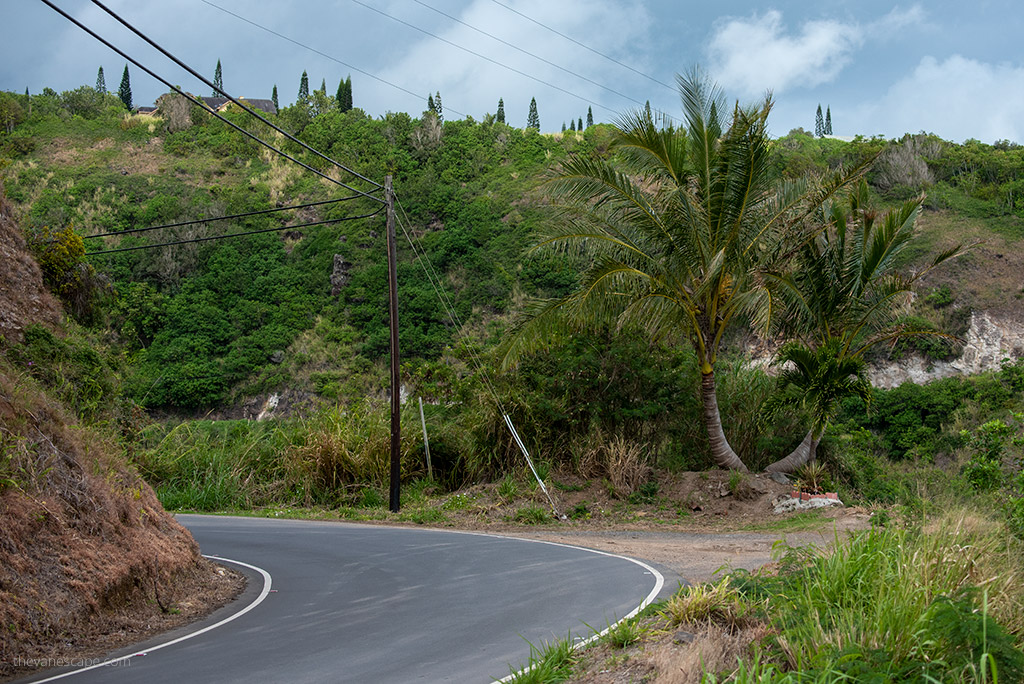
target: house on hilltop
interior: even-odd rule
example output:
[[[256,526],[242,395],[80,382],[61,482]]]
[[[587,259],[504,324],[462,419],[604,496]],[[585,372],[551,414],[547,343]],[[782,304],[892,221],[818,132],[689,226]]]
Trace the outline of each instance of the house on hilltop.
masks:
[[[169,92],[159,97],[156,102],[156,114],[165,120],[171,132],[183,130],[192,126],[191,109],[195,106],[194,102],[185,97],[174,92]],[[277,109],[270,99],[247,99],[239,96],[238,100],[253,109],[270,114],[277,114]],[[217,112],[223,112],[234,105],[232,101],[222,97],[200,97],[199,99],[209,108]]]
[[[248,99],[244,97],[237,97],[239,101],[251,108],[259,110],[269,114],[277,114],[277,109],[274,105],[272,100],[266,99]],[[218,112],[222,112],[228,109],[233,103],[229,99],[222,97],[201,97],[200,99],[209,107]]]

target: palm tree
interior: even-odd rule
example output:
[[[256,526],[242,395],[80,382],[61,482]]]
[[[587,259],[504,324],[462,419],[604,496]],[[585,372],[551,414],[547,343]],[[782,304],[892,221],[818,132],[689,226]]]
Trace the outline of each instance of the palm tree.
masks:
[[[817,184],[800,183],[778,184],[771,170],[766,122],[771,108],[770,96],[754,108],[734,107],[728,126],[720,113],[727,110],[722,94],[696,71],[677,78],[685,116],[685,129],[659,128],[641,111],[626,115],[616,125],[613,157],[608,160],[579,157],[570,159],[548,183],[551,198],[559,209],[559,219],[548,224],[538,246],[584,252],[590,259],[576,290],[561,299],[537,303],[530,319],[509,342],[506,363],[539,344],[555,328],[610,320],[619,326],[640,325],[654,338],[688,337],[700,367],[703,416],[714,461],[722,468],[748,470],[724,435],[716,394],[715,368],[724,331],[743,312],[763,311],[769,294],[758,277],[791,251],[790,245],[806,240],[810,218],[855,175],[835,174]]]
[[[787,410],[804,408],[810,414],[812,422],[811,428],[799,446],[786,457],[768,466],[766,470],[771,472],[791,473],[815,457],[817,447],[825,430],[837,412],[840,400],[854,395],[868,402],[871,396],[871,386],[866,376],[866,361],[860,356],[843,356],[840,351],[842,343],[839,338],[833,338],[815,349],[795,340],[785,344],[776,355],[772,365],[781,367],[775,392],[762,404],[761,419],[765,424]]]
[[[896,271],[900,255],[911,242],[923,198],[912,199],[880,216],[868,206],[868,186],[863,180],[849,198],[849,210],[837,204],[822,206],[821,220],[826,227],[815,238],[803,244],[796,259],[782,271],[766,271],[765,278],[776,326],[784,336],[794,341],[781,347],[774,364],[784,366],[777,383],[776,394],[763,407],[763,417],[770,418],[786,407],[807,407],[813,424],[804,440],[793,453],[766,468],[770,471],[791,472],[814,458],[819,441],[841,400],[848,396],[870,397],[865,377],[865,353],[877,344],[910,335],[939,334],[932,331],[914,330],[900,323],[900,316],[908,307],[917,281],[928,272],[963,251],[959,244],[937,255],[926,268],[906,276]]]

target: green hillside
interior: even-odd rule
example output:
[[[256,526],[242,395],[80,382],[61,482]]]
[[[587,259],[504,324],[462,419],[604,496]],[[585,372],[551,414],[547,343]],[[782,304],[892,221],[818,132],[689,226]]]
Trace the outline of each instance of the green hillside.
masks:
[[[118,381],[101,390],[158,416],[242,415],[237,406],[259,406],[270,393],[286,393],[306,411],[385,396],[387,339],[384,215],[346,220],[375,212],[379,205],[363,197],[284,212],[204,223],[195,220],[347,198],[353,193],[277,156],[200,109],[164,106],[163,116],[129,115],[116,99],[84,87],[68,93],[1,94],[7,125],[0,138],[4,187],[52,287],[76,319],[106,339]],[[432,114],[390,113],[377,119],[323,97],[282,109],[272,120],[305,142],[373,180],[392,175],[398,199],[400,335],[406,390],[439,405],[466,409],[440,421],[461,435],[448,446],[452,462],[486,454],[471,472],[498,474],[512,457],[485,396],[494,388],[508,411],[529,425],[530,442],[548,454],[616,433],[645,444],[655,461],[697,468],[707,465],[691,351],[683,338],[652,344],[642,336],[593,330],[524,360],[516,371],[498,374],[493,350],[530,299],[563,295],[576,284],[581,264],[571,253],[529,251],[549,212],[542,181],[569,158],[608,158],[612,127],[600,125],[551,136],[489,120],[440,121]],[[897,140],[816,138],[797,129],[771,143],[771,166],[781,179],[796,179],[875,159],[866,177],[878,212],[925,192],[918,240],[904,254],[908,272],[954,243],[984,241],[962,259],[929,275],[906,325],[962,335],[973,309],[1018,316],[1021,256],[1012,248],[1024,227],[1020,197],[1024,150],[1013,144],[952,143],[922,134]],[[768,428],[757,425],[758,395],[769,390],[770,380],[750,374],[738,359],[721,378],[720,400],[727,434],[760,465],[800,440],[799,414]],[[226,117],[319,170],[327,164],[238,110]],[[957,355],[955,342],[915,336],[881,353],[900,357],[916,351],[937,360]],[[726,348],[738,351],[750,340],[742,321],[730,329]],[[372,187],[335,169],[328,172],[361,192]],[[181,244],[92,256],[83,253],[167,243]],[[27,358],[47,355],[43,347],[23,350]],[[149,232],[128,232],[165,224],[180,224]],[[204,241],[228,233],[255,234]],[[486,367],[492,389],[479,376]]]

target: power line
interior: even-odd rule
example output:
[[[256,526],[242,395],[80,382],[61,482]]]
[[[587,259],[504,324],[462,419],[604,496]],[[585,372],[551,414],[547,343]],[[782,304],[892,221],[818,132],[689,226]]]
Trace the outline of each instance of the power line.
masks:
[[[418,4],[439,14],[455,22],[494,40],[517,51],[558,69],[568,74],[605,90],[613,94],[642,106],[643,103],[629,96],[583,75],[561,66],[525,49],[459,19],[420,0],[413,0]]]
[[[181,227],[225,220],[229,220],[305,208],[353,200],[359,197],[346,197],[338,199],[321,201],[237,214],[191,220],[167,224],[96,234],[82,237],[85,239],[91,239],[147,232],[160,229]]]
[[[668,84],[634,68],[579,41],[521,12],[498,0],[491,0],[496,4],[517,15],[595,54],[635,73],[676,93],[676,88]]]
[[[176,64],[207,85],[253,116],[263,121],[272,128],[300,146],[339,168],[364,181],[380,189],[382,185],[355,171],[315,149],[266,119],[207,79],[150,38],[107,7],[99,0],[92,0],[93,4],[99,7],[120,23],[167,57]]]
[[[350,64],[299,41],[218,5],[208,0],[201,0],[206,4],[255,27],[334,62],[402,92],[412,96],[421,102],[427,99],[423,96],[380,77],[365,70]],[[450,107],[445,107],[459,116],[467,116],[466,114]]]
[[[354,3],[435,39],[493,64],[553,89],[615,114],[619,114],[617,110],[566,89],[496,60],[437,35],[387,13],[360,0],[350,0]]]
[[[456,329],[460,330],[464,329],[464,325],[455,308],[454,303],[442,286],[442,279],[425,253],[418,249],[406,227],[406,223],[411,230],[411,222],[404,207],[396,198],[396,203],[402,213],[398,218],[398,223],[415,256],[434,291],[446,315]],[[487,370],[482,361],[471,347],[467,347],[470,358],[483,382],[502,414],[508,414],[491,380]]]
[[[383,200],[372,195],[352,187],[322,172],[295,158],[234,123],[206,104],[202,99],[187,93],[177,86],[169,82],[85,25],[54,4],[51,0],[40,0],[45,4],[106,46],[117,54],[133,64],[143,71],[175,92],[196,104],[215,117],[242,134],[292,162],[335,184],[339,185],[355,193],[383,204]]]
[[[372,212],[364,215],[306,223],[297,225],[288,225],[274,228],[249,231],[213,236],[145,245],[89,252],[85,252],[86,256],[151,249],[161,247],[212,241],[216,240],[297,229],[367,218],[373,217],[383,211],[383,206]]]

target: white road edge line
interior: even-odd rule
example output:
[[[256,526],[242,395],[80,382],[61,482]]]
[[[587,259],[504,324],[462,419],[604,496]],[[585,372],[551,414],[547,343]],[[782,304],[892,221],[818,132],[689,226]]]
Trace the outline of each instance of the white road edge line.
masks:
[[[542,540],[470,532],[469,534],[517,539],[517,540],[563,547],[585,551],[596,554],[629,561],[645,569],[655,577],[655,586],[639,606],[615,623],[610,625],[606,629],[583,640],[574,642],[572,650],[577,650],[602,637],[618,624],[632,618],[653,602],[664,586],[664,577],[658,570],[644,562],[630,557],[574,545]],[[504,684],[532,670],[534,664],[517,672],[512,673],[496,682],[498,684]]]
[[[270,574],[263,569],[253,565],[239,561],[211,555],[203,555],[210,560],[227,562],[254,570],[262,575],[264,582],[263,588],[259,596],[251,603],[241,610],[218,622],[197,631],[149,648],[144,651],[113,659],[33,682],[33,684],[41,684],[72,676],[95,669],[127,661],[132,658],[174,645],[205,633],[224,625],[240,617],[255,608],[264,601],[271,591],[272,579]]]

